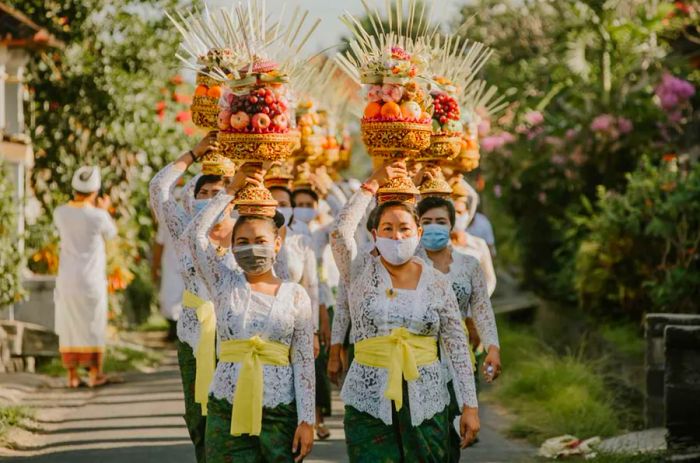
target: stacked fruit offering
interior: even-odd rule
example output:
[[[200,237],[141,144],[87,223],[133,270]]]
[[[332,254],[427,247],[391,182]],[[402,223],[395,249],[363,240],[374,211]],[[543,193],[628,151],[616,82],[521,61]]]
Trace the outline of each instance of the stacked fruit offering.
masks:
[[[433,99],[433,104],[434,110],[432,120],[433,133],[440,134],[459,134],[462,130],[462,124],[460,121],[460,109],[457,100],[445,91],[435,91],[430,94]]]

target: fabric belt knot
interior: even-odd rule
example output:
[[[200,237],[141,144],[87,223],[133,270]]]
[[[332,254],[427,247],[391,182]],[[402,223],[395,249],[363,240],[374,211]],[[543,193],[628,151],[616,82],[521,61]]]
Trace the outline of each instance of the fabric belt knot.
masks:
[[[285,366],[290,363],[288,346],[274,341],[267,341],[256,335],[248,339],[222,341],[220,348],[220,361],[240,363],[240,367],[233,400],[231,427],[230,431],[233,436],[248,434],[255,436],[259,436],[261,432],[264,386],[263,365]]]
[[[183,293],[182,304],[185,309],[195,310],[200,327],[200,336],[195,352],[196,367],[195,388],[195,402],[201,404],[202,415],[207,416],[208,395],[209,387],[213,379],[214,373],[216,366],[216,351],[215,347],[216,333],[216,318],[214,306],[212,302],[204,300],[193,293],[187,290]]]
[[[434,337],[417,335],[410,332],[403,327],[393,329],[389,335],[371,338],[360,341],[355,344],[355,358],[359,363],[364,365],[388,370],[388,383],[383,396],[393,401],[397,411],[401,409],[403,402],[402,380],[413,381],[420,377],[418,366],[427,365],[438,361],[437,341]]]

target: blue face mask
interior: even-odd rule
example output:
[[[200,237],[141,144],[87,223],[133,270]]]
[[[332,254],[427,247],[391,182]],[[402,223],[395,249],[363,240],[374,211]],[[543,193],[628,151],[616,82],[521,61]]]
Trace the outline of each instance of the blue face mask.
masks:
[[[193,210],[193,216],[198,215],[209,203],[210,199],[195,199],[192,204]],[[224,220],[225,214],[225,210],[223,210],[217,217],[214,223],[218,223]],[[234,218],[232,212],[231,217]]]
[[[450,238],[450,230],[447,225],[435,224],[429,224],[424,226],[423,227],[423,234],[421,238],[421,243],[427,250],[436,251],[443,249],[447,246]]]

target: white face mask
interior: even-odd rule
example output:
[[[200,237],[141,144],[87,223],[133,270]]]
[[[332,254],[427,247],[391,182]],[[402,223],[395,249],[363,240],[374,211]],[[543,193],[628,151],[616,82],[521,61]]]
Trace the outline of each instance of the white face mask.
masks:
[[[375,242],[377,248],[382,257],[388,262],[393,265],[402,265],[409,261],[414,255],[420,239],[416,236],[413,236],[402,240],[395,240],[387,238],[376,237]]]
[[[285,226],[289,224],[293,213],[293,209],[290,207],[278,207],[277,210],[279,212],[284,216],[284,220]]]
[[[317,216],[317,212],[315,208],[301,207],[294,207],[294,218],[302,222],[307,224],[313,220]]]
[[[470,221],[469,213],[467,212],[463,212],[465,213],[458,214],[456,217],[454,229],[460,231],[466,231]]]

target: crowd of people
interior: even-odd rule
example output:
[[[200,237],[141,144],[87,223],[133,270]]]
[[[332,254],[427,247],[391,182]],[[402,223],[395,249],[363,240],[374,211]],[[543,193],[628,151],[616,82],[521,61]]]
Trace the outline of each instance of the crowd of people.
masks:
[[[495,284],[492,256],[494,245],[488,219],[473,223],[478,196],[460,175],[454,175],[452,197],[428,196],[413,204],[397,201],[376,202],[377,189],[393,178],[409,175],[404,161],[384,163],[363,182],[336,177],[334,182],[325,168],[298,168],[292,177],[276,166],[245,164],[216,175],[195,174],[183,187],[183,178],[209,151],[218,149],[215,132],[210,132],[193,148],[156,174],[150,185],[151,206],[158,223],[154,273],[161,281],[160,301],[163,315],[171,321],[184,391],[185,419],[198,461],[300,461],[311,451],[314,440],[331,436],[323,418],[331,413],[331,383],[341,386],[347,451],[351,461],[459,461],[460,451],[476,441],[479,431],[476,356],[480,355],[484,381],[496,380],[501,371],[497,328],[490,300]],[[100,193],[99,169],[85,166],[74,173],[74,200],[56,210],[55,221],[61,240],[60,268],[56,292],[57,329],[70,387],[79,386],[78,367],[88,366],[90,386],[100,385],[105,379],[101,371],[107,319],[104,242],[117,232]],[[231,201],[245,185],[269,188],[278,205],[274,215],[240,214]]]

